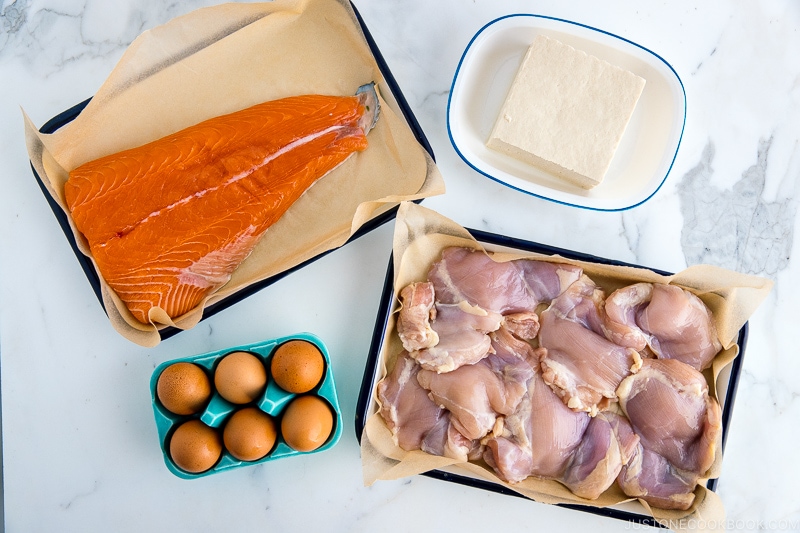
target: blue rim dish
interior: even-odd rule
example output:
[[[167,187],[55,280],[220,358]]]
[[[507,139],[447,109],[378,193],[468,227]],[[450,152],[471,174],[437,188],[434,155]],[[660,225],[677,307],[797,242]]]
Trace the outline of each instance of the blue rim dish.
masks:
[[[684,133],[686,118],[686,97],[684,85],[674,68],[661,56],[645,47],[618,35],[584,24],[555,17],[525,13],[518,13],[503,16],[493,20],[485,25],[472,37],[460,59],[453,78],[448,98],[447,109],[447,126],[448,136],[454,149],[465,163],[480,174],[514,190],[539,198],[560,204],[590,210],[606,212],[612,212],[628,210],[643,204],[659,191],[672,169]],[[618,39],[650,54],[663,63],[674,75],[680,86],[683,99],[683,106],[684,112],[679,135],[673,156],[666,173],[656,188],[645,198],[631,205],[617,208],[600,208],[563,201],[517,187],[479,169],[459,148],[453,136],[450,119],[451,115],[451,105],[455,87],[465,59],[468,55],[474,43],[483,33],[487,29],[498,22],[512,17],[529,17],[559,22],[572,25],[590,30]]]

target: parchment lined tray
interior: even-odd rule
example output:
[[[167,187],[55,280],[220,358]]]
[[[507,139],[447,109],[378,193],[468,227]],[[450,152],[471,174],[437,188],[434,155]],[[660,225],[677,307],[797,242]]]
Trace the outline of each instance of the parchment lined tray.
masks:
[[[570,206],[603,211],[625,210],[644,203],[657,192],[668,176],[681,141],[686,117],[686,96],[682,82],[672,66],[660,56],[641,45],[602,30],[575,22],[533,14],[512,14],[491,21],[479,30],[466,47],[455,73],[447,107],[447,127],[451,142],[459,155],[471,167],[487,177],[521,192]],[[646,84],[603,182],[590,191],[567,183],[553,175],[488,148],[485,144],[526,50],[537,35],[544,35],[632,72],[646,80]]]
[[[357,438],[361,440],[367,419],[374,411],[375,388],[379,379],[380,362],[388,322],[393,306],[394,260],[390,257],[386,278],[378,309],[377,317],[355,413],[355,429]],[[476,230],[468,229],[471,235],[482,244],[519,251],[561,256],[566,258],[615,266],[646,268],[638,265],[607,259],[533,242]],[[739,350],[738,356],[720,373],[717,383],[718,398],[722,409],[722,447],[724,451],[748,336],[748,322],[739,331],[737,342]],[[637,505],[631,501],[612,507],[596,507],[568,504],[556,504],[563,507],[608,517],[659,527],[664,527],[653,517],[637,512]],[[442,469],[429,471],[422,474],[429,477],[522,498],[525,497],[505,487],[491,482]],[[710,490],[716,490],[718,478],[707,480],[706,487]],[[667,276],[671,273],[656,269],[648,269],[658,274]]]
[[[351,5],[369,47],[391,93],[382,97],[394,100],[413,134],[424,150],[435,160],[434,153],[427,139],[361,16],[352,2]],[[32,172],[77,258],[96,296],[103,307],[100,278],[91,260],[80,251],[66,215],[47,189],[32,164]],[[251,284],[229,296],[205,307],[202,320],[210,317],[335,250],[332,249],[319,254],[308,260],[268,278]],[[39,130],[42,133],[52,133],[75,119],[92,99],[90,98],[49,119]],[[360,227],[351,237],[346,244],[366,234],[394,218],[397,212],[397,206],[376,216]],[[159,329],[160,338],[164,340],[182,331],[179,327],[168,326]]]

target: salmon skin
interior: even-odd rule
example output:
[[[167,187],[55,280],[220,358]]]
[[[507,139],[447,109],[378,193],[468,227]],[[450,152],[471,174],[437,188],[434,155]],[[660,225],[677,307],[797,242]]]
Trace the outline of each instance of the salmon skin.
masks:
[[[88,162],[71,171],[65,186],[65,199],[76,227],[85,236],[100,274],[139,322],[152,323],[151,309],[159,307],[174,319],[197,307],[204,298],[227,282],[238,265],[250,254],[259,239],[311,185],[356,152],[367,149],[367,134],[377,120],[379,105],[373,83],[360,88],[355,96],[304,95],[279,99],[208,120],[142,146]]]

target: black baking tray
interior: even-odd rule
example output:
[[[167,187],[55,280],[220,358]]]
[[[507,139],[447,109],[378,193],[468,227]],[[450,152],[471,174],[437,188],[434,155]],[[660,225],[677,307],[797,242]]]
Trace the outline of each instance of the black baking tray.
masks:
[[[434,153],[427,139],[372,36],[356,7],[351,3],[354,12],[383,77],[416,139],[435,162]],[[31,165],[34,176],[76,256],[99,302],[103,306],[99,275],[90,259],[79,250],[73,233],[70,227],[67,216],[46,188],[37,172]],[[315,261],[335,250],[333,249],[322,253],[294,267],[243,288],[230,296],[204,308],[203,319],[208,318]],[[39,131],[46,134],[52,133],[75,119],[91,100],[90,98],[62,112],[45,123]],[[345,244],[349,243],[370,232],[396,217],[397,206],[368,221],[357,230]],[[161,340],[169,338],[183,330],[172,326],[159,329]]]
[[[356,436],[360,443],[367,418],[377,377],[377,366],[382,349],[384,336],[393,303],[393,286],[394,282],[393,257],[390,258],[370,347],[365,366],[365,370],[355,412],[355,426]],[[608,265],[645,268],[661,275],[671,275],[670,272],[568,250],[547,245],[472,229],[468,229],[471,235],[480,242],[548,255],[557,255],[571,259]],[[722,448],[724,452],[747,341],[749,326],[746,322],[739,332],[737,342],[740,352],[730,365],[730,372],[724,397],[720,399],[722,411]],[[505,487],[491,482],[438,470],[434,470],[421,474],[430,477],[507,495],[524,498],[524,496]],[[602,508],[573,504],[555,504],[562,507],[656,527],[664,527],[652,517],[614,508]],[[715,491],[718,484],[718,478],[708,480],[706,485],[709,490]]]

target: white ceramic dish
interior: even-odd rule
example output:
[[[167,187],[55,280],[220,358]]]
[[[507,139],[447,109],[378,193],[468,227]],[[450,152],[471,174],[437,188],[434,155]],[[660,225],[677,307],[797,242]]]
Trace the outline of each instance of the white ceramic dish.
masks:
[[[455,149],[465,162],[482,174],[519,191],[567,205],[602,211],[624,210],[640,205],[656,193],[668,176],[682,138],[686,114],[686,99],[683,84],[674,69],[662,58],[650,50],[623,38],[579,23],[532,14],[513,14],[492,21],[479,30],[469,43],[458,65],[449,97],[447,115],[448,134]],[[644,89],[603,182],[592,190],[584,190],[566,183],[552,175],[486,147],[485,143],[527,48],[538,34],[543,34],[639,75],[647,81]]]

